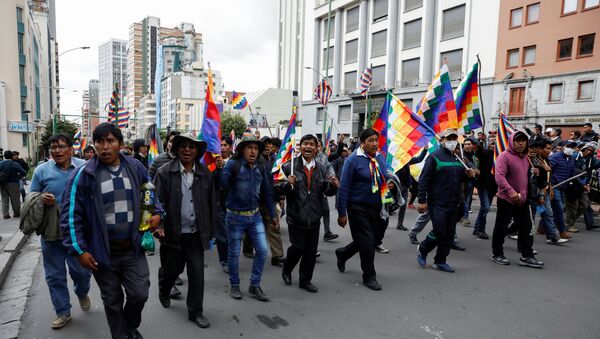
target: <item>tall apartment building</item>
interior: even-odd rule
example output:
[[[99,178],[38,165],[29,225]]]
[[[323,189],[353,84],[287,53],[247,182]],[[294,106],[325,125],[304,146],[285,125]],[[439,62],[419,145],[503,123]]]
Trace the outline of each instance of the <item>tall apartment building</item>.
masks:
[[[304,32],[306,6],[310,6],[310,2],[308,3],[302,0],[279,0],[279,19],[278,42],[278,67],[277,88],[302,91],[303,60]]]
[[[495,67],[495,76],[497,81],[494,85],[493,105],[489,111],[496,122],[498,112],[503,110],[516,125],[538,123],[547,127],[562,127],[564,139],[568,138],[568,132],[573,129],[581,129],[584,122],[600,122],[600,95],[597,90],[600,79],[600,2],[596,0],[560,0],[552,1],[504,0],[500,3],[497,55]]]
[[[112,39],[99,46],[99,65],[98,100],[100,121],[104,122],[107,117],[107,112],[105,107],[110,101],[115,83],[119,83],[120,87],[120,96],[122,100],[126,98],[127,92],[127,40]]]
[[[80,128],[83,137],[91,136],[91,126],[90,103],[90,94],[89,90],[83,90],[82,97],[81,120]]]
[[[357,135],[365,124],[365,99],[360,94],[360,76],[367,66],[372,68],[372,83],[370,95],[372,99],[372,112],[378,112],[383,104],[387,90],[391,90],[413,110],[426,91],[429,83],[445,59],[455,86],[480,56],[482,63],[482,78],[493,78],[496,59],[496,42],[499,0],[484,1],[466,0],[335,0],[331,2],[331,24],[328,23],[329,0],[315,0],[311,15],[306,15],[304,66],[312,69],[304,69],[302,116],[304,132],[322,135],[324,108],[313,97],[313,91],[323,76],[328,76],[334,94],[328,106],[327,121],[332,119],[339,133]],[[482,87],[482,98],[490,90]]]

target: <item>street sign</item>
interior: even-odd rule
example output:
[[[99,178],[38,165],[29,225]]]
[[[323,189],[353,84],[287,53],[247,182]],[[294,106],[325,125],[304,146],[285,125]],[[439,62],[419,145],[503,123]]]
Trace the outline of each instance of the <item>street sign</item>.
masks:
[[[27,122],[25,121],[9,121],[8,124],[8,130],[9,132],[13,132],[26,133],[34,131],[34,124],[31,122],[29,122],[29,130],[27,127]]]

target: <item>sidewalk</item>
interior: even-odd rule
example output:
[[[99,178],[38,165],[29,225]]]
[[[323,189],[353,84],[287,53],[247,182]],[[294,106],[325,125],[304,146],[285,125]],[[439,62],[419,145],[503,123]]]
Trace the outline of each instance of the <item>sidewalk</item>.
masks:
[[[15,258],[28,238],[28,236],[24,235],[19,229],[19,218],[11,218],[9,219],[4,219],[0,220],[0,235],[2,238],[0,242],[0,285],[1,287],[11,268]]]

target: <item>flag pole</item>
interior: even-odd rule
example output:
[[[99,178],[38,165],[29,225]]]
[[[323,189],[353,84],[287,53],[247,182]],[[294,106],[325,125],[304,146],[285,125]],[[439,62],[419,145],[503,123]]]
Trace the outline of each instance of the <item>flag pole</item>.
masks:
[[[119,93],[117,92],[117,94],[115,97],[115,112],[114,110],[116,124],[117,128],[119,128],[120,130],[119,123]],[[116,91],[114,92],[118,91],[118,82],[115,82],[114,89]]]
[[[332,6],[332,1],[334,0],[329,0],[328,3],[327,27],[327,45],[326,49],[325,70],[325,80],[327,81],[329,74],[329,66],[330,68],[329,61],[330,50],[331,30]],[[326,122],[328,119],[328,114],[327,105],[324,105],[324,109],[322,139],[325,140],[326,128]],[[327,104],[328,102],[330,100],[327,100]],[[332,89],[333,92],[333,86]]]
[[[484,111],[484,106],[481,93],[481,87],[480,83],[481,77],[481,62],[479,56],[479,54],[476,54],[477,61],[478,65],[478,73],[477,84],[479,100],[479,104],[481,113],[482,123],[482,130],[485,136],[485,125],[486,121]]]

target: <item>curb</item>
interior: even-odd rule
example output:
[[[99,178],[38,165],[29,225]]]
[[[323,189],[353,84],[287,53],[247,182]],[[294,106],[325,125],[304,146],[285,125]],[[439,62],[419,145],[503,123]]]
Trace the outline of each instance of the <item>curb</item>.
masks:
[[[29,237],[18,230],[13,236],[9,242],[4,248],[0,254],[0,287],[4,282],[9,273],[16,256],[26,242]]]

